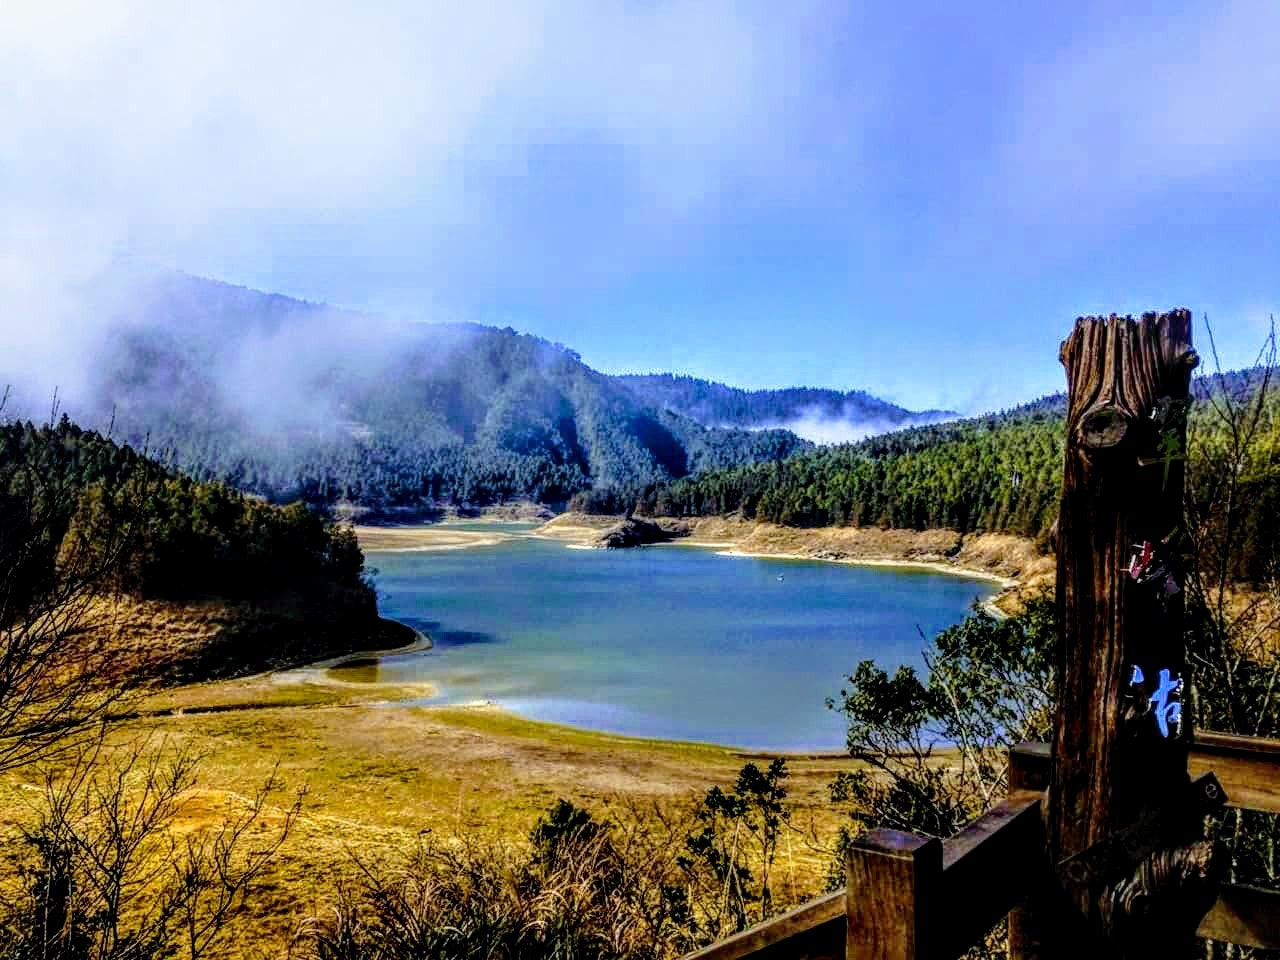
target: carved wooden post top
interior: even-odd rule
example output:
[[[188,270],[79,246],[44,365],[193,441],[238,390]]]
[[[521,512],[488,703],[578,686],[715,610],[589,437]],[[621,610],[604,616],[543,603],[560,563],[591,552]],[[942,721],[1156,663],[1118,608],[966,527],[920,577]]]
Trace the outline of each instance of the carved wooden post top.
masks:
[[[1072,332],[1060,346],[1059,357],[1066,370],[1068,382],[1067,430],[1086,448],[1100,450],[1118,445],[1126,436],[1130,425],[1149,415],[1160,396],[1187,395],[1190,374],[1200,361],[1191,346],[1192,313],[1183,307],[1163,314],[1148,312],[1136,320],[1130,316],[1078,317]]]

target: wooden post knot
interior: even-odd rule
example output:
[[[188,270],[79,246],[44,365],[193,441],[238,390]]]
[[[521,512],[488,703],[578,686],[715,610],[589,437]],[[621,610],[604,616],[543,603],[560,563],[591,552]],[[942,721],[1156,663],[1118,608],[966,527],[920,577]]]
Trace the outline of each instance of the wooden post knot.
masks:
[[[1205,783],[1203,787],[1203,793],[1205,797],[1209,802],[1216,803],[1222,795],[1221,788],[1215,779]]]
[[[1082,860],[1074,860],[1067,862],[1064,866],[1064,874],[1068,881],[1077,884],[1082,884],[1088,879],[1089,873],[1088,865]]]
[[[1188,345],[1180,356],[1176,359],[1175,364],[1182,368],[1184,373],[1188,374],[1196,368],[1199,364],[1200,358],[1196,351]]]
[[[1102,404],[1086,412],[1081,418],[1078,429],[1080,442],[1089,450],[1101,450],[1113,448],[1124,440],[1130,429],[1130,418],[1118,407],[1112,404]]]

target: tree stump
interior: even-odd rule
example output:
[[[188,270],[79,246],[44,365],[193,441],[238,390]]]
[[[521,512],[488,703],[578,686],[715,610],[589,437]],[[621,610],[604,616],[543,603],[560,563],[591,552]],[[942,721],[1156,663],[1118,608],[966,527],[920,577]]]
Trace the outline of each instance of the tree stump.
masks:
[[[1062,498],[1057,530],[1058,688],[1046,832],[1053,878],[1031,912],[1037,931],[1019,927],[1016,949],[1022,956],[1079,957],[1085,949],[1096,957],[1154,956],[1164,946],[1178,954],[1191,944],[1198,921],[1213,899],[1195,913],[1214,871],[1215,858],[1205,846],[1187,770],[1190,716],[1182,717],[1180,681],[1186,676],[1182,602],[1178,565],[1186,423],[1191,371],[1198,361],[1191,347],[1191,312],[1180,309],[1166,314],[1080,318],[1059,352],[1069,382]]]

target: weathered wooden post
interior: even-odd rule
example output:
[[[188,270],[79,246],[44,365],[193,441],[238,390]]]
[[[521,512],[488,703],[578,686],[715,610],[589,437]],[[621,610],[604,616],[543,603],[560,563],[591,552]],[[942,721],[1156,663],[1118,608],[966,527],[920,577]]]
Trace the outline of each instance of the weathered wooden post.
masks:
[[[937,932],[942,872],[942,846],[939,840],[888,829],[876,829],[854,840],[846,854],[846,960],[926,960],[935,956],[933,941]]]
[[[1019,921],[1012,948],[1020,957],[1177,957],[1189,950],[1197,923],[1211,904],[1212,851],[1202,835],[1203,804],[1219,799],[1215,782],[1188,783],[1189,717],[1182,715],[1180,682],[1185,678],[1182,602],[1176,558],[1182,518],[1183,464],[1190,375],[1198,360],[1191,347],[1191,315],[1186,309],[1160,315],[1079,319],[1059,352],[1068,380],[1065,462],[1057,541],[1058,695],[1046,829],[1051,876],[1045,893]]]

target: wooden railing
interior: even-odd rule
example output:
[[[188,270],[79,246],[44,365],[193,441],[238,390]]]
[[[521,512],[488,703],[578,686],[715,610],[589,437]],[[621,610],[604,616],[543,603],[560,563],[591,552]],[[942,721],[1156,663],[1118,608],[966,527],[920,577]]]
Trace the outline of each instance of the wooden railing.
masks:
[[[1028,879],[1046,869],[1041,807],[1051,765],[1046,744],[1024,744],[1010,751],[1010,795],[946,842],[891,830],[874,830],[853,843],[846,863],[848,886],[687,956],[689,960],[947,960],[961,954],[1026,898]],[[1200,732],[1189,755],[1192,776],[1211,770],[1217,776],[1232,806],[1280,814],[1280,741]],[[1242,885],[1225,885],[1197,931],[1202,937],[1268,949],[1280,949],[1280,892]]]

